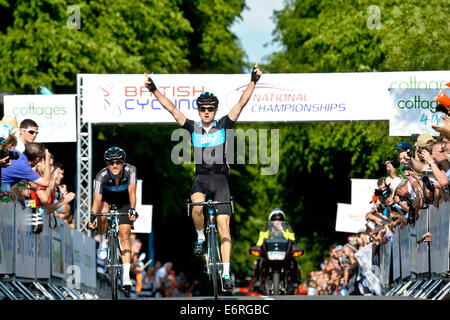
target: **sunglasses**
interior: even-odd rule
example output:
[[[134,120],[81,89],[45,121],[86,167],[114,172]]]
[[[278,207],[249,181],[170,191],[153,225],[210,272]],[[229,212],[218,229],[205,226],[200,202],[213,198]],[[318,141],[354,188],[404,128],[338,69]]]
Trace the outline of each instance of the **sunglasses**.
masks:
[[[36,135],[40,132],[29,129],[24,129],[22,130],[28,131],[31,135],[35,135],[36,133]]]
[[[206,112],[204,111],[208,110],[208,112],[215,112],[217,108],[215,107],[199,107],[199,110],[202,112]]]
[[[114,161],[107,161],[106,163],[111,166],[115,164],[119,165],[123,164],[123,161],[116,160]]]

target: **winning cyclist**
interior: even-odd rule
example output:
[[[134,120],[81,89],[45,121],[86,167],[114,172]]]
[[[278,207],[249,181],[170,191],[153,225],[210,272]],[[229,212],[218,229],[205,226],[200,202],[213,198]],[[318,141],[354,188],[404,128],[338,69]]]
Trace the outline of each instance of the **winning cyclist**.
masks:
[[[119,226],[119,236],[121,247],[123,270],[122,285],[125,290],[130,290],[132,283],[129,275],[131,260],[131,245],[130,238],[131,228],[138,215],[135,209],[136,201],[136,167],[125,162],[126,160],[126,154],[124,150],[118,147],[110,147],[104,154],[104,159],[108,167],[102,169],[97,175],[94,181],[94,197],[91,214],[105,213],[109,212],[112,204],[116,205],[119,213],[128,213],[128,216],[118,216]],[[99,258],[103,260],[107,258],[107,239],[104,235],[107,230],[107,217],[101,216],[96,221],[88,223],[88,228],[92,230],[98,227],[98,231],[100,235],[100,246],[98,252]]]
[[[201,121],[195,122],[189,119],[167,98],[159,91],[151,78],[145,73],[147,80],[144,85],[149,89],[164,108],[170,112],[180,126],[190,132],[194,149],[195,167],[195,177],[190,195],[192,202],[204,202],[206,198],[218,201],[230,201],[230,195],[228,181],[229,167],[225,160],[226,136],[226,130],[231,128],[237,120],[242,110],[248,102],[262,73],[256,62],[251,75],[251,81],[243,92],[238,102],[227,115],[215,121],[219,102],[216,96],[208,92],[201,94],[196,101]],[[218,205],[217,223],[221,241],[221,252],[223,263],[223,281],[225,289],[233,289],[233,282],[230,275],[231,234],[229,226],[231,211],[231,205]],[[194,205],[192,217],[198,236],[194,249],[194,255],[201,256],[205,251],[205,243],[203,207]]]

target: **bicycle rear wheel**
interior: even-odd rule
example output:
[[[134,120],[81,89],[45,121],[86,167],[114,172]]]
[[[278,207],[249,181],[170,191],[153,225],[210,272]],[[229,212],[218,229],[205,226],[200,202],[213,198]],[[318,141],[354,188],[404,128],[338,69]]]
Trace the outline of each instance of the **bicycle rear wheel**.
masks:
[[[118,274],[116,271],[116,266],[118,262],[117,249],[117,243],[115,237],[111,236],[110,237],[109,241],[110,245],[110,250],[109,267],[108,274],[109,272],[110,284],[111,288],[112,300],[117,300],[118,298]]]

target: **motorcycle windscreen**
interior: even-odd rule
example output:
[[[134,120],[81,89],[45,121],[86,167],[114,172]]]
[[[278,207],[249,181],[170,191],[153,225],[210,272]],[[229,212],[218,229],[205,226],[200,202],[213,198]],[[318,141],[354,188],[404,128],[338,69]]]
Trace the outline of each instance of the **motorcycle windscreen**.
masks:
[[[286,256],[286,252],[288,244],[288,240],[286,238],[284,234],[288,229],[288,224],[283,221],[270,221],[266,228],[269,232],[269,237],[265,241],[267,246],[268,256],[268,260],[284,260]]]

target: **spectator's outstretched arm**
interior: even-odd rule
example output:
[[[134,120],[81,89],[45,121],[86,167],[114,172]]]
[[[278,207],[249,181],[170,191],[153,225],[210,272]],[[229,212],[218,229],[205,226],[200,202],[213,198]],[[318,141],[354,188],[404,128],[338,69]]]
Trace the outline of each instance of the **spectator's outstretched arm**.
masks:
[[[257,61],[252,71],[251,78],[251,80],[247,87],[244,91],[239,101],[231,110],[228,115],[228,116],[231,120],[235,122],[238,118],[243,108],[245,107],[249,100],[255,88],[257,82],[262,74],[262,72],[258,67],[258,63]]]
[[[152,92],[156,98],[165,109],[170,112],[176,121],[180,126],[184,125],[186,121],[186,117],[185,116],[181,111],[177,109],[175,105],[158,90],[155,84],[148,74],[144,73],[147,79],[144,83],[148,90]]]
[[[48,149],[46,149],[45,152],[44,160],[45,162],[45,169],[43,175],[39,178],[29,183],[33,186],[33,184],[36,185],[36,184],[44,187],[48,187],[50,183],[51,176],[50,163],[50,155]]]
[[[394,167],[390,161],[386,161],[385,163],[386,167],[386,169],[390,177],[393,178],[397,177],[397,175],[395,171],[395,168]]]
[[[429,164],[434,175],[438,181],[441,186],[444,187],[448,185],[448,181],[446,176],[445,173],[440,170],[438,166],[437,162],[433,157],[428,150],[424,149],[420,152],[426,162]]]

